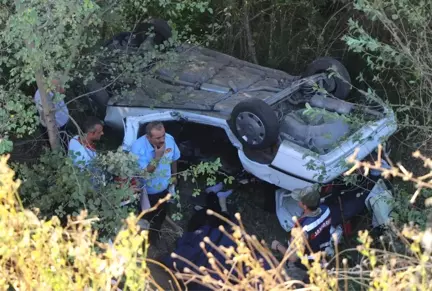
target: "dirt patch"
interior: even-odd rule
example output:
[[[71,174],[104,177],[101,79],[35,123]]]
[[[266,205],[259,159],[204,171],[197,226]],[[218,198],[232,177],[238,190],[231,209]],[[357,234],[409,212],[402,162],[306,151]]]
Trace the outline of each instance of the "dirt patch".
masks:
[[[227,203],[230,214],[240,213],[242,221],[248,233],[255,235],[260,239],[264,240],[269,245],[274,238],[280,241],[287,241],[287,234],[280,225],[276,215],[272,209],[272,201],[274,201],[274,191],[273,187],[263,182],[258,182],[246,185],[239,185],[235,183],[227,186],[225,189],[234,189],[233,194],[228,197]],[[186,232],[187,224],[194,211],[193,207],[196,205],[203,205],[205,200],[205,192],[196,197],[192,197],[193,189],[197,187],[201,189],[205,189],[205,184],[201,182],[195,183],[188,181],[180,184],[178,188],[181,198],[181,207],[182,219],[176,222]],[[160,256],[168,254],[174,250],[176,241],[180,236],[169,224],[165,222],[161,230],[161,238],[157,245],[151,246],[148,251],[148,257],[153,258],[160,258]],[[177,211],[175,204],[171,204],[170,210],[171,214]]]

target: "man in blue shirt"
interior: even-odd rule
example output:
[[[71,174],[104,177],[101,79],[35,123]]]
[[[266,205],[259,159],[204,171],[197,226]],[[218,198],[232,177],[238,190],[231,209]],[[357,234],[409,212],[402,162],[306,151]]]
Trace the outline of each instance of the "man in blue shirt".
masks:
[[[180,152],[173,137],[165,132],[165,128],[161,122],[150,122],[146,127],[146,134],[138,139],[132,144],[131,153],[135,154],[138,158],[139,167],[145,172],[145,178],[141,180],[148,195],[149,201],[152,207],[157,204],[159,200],[165,197],[168,193],[168,187],[172,184],[176,184],[177,162],[180,156]],[[167,203],[160,204],[158,209],[145,215],[144,218],[150,222],[152,231],[150,231],[150,240],[154,242],[158,237],[158,233],[167,214]]]

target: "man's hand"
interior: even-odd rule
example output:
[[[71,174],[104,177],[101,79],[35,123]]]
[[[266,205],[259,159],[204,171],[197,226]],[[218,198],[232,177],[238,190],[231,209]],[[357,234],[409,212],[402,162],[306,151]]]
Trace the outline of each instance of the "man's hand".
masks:
[[[163,156],[165,152],[165,146],[166,148],[165,142],[161,147],[157,148],[156,146],[155,151],[155,159],[161,159]]]
[[[147,167],[146,169],[148,173],[153,173],[157,167],[161,158],[162,158],[165,152],[165,143],[160,147],[156,147],[155,145],[155,156],[154,158]]]

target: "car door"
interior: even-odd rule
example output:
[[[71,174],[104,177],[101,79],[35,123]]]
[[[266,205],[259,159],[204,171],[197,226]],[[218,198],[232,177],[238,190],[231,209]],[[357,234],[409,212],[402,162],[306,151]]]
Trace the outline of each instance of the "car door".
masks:
[[[124,151],[129,151],[133,143],[138,137],[138,132],[141,124],[148,123],[154,121],[165,121],[180,120],[179,114],[174,113],[176,112],[171,110],[163,111],[155,111],[155,112],[144,115],[138,116],[131,116],[123,118],[124,130],[124,136],[122,146]]]
[[[185,111],[173,110],[152,110],[152,113],[139,116],[133,116],[125,117],[123,121],[124,127],[124,137],[122,146],[124,151],[129,151],[133,143],[138,137],[138,132],[140,128],[140,125],[154,121],[173,121],[177,120],[179,121],[183,120],[189,122],[208,125],[223,128],[234,147],[241,148],[241,144],[233,134],[230,129],[226,120],[221,118],[195,113]]]

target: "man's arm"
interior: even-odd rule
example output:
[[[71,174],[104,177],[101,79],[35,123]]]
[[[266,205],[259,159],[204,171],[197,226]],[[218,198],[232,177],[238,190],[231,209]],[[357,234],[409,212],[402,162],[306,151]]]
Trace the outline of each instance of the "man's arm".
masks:
[[[173,184],[176,184],[177,178],[176,176],[177,172],[177,161],[173,161],[171,165],[171,172]]]
[[[157,167],[160,161],[160,158],[156,158],[156,156],[154,159],[150,161],[150,162],[146,168],[146,171],[149,173],[153,173]]]
[[[152,163],[153,161],[148,159],[145,154],[146,153],[142,152],[142,146],[139,142],[135,142],[132,146],[130,152],[136,156],[137,158],[138,156],[138,164],[140,169],[147,171],[151,173],[154,172],[155,169],[157,165],[157,163],[155,167],[153,162],[153,166]]]
[[[134,155],[138,156],[138,161],[140,168],[145,170],[145,171],[149,173],[153,173],[156,169],[157,168],[161,158],[163,157],[165,150],[165,145],[159,148],[155,148],[155,156],[153,159],[149,159],[145,152],[142,151],[142,147],[143,145],[139,143],[134,143],[131,149],[131,153],[136,154]]]
[[[175,181],[176,181],[177,167],[177,161],[180,157],[180,151],[177,145],[174,140],[173,158],[173,160],[171,164],[171,173],[174,180]]]

